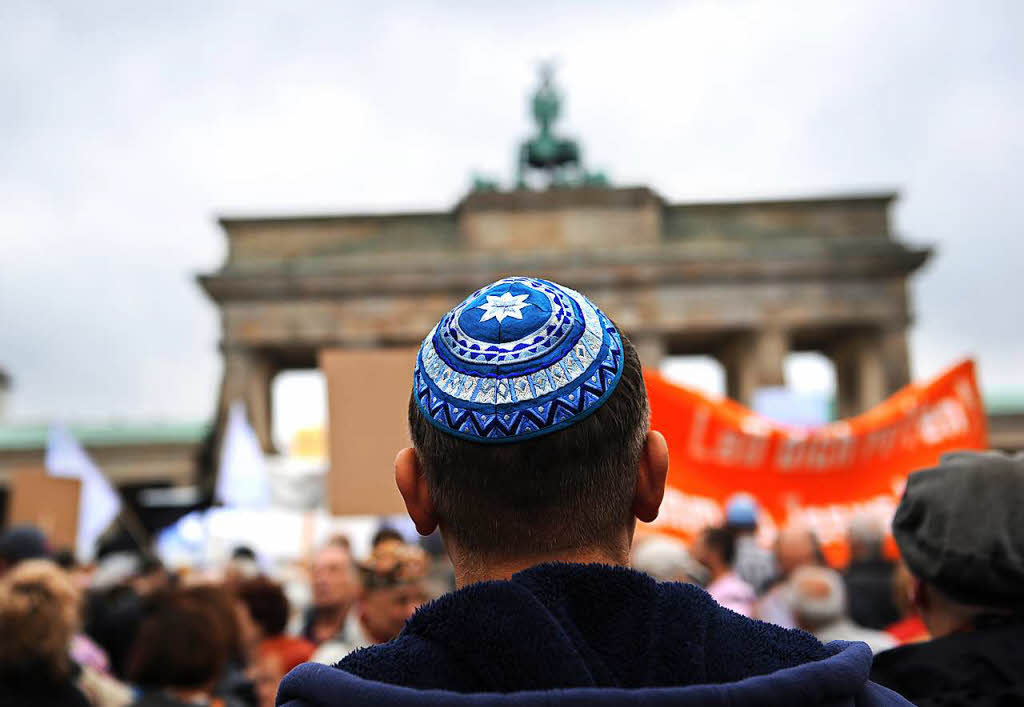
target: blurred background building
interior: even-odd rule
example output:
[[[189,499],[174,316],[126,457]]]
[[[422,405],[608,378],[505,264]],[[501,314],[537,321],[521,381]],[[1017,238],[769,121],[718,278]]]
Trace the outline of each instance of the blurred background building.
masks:
[[[657,368],[667,356],[704,355],[715,357],[725,370],[727,395],[750,407],[759,388],[785,385],[784,362],[790,351],[817,351],[831,359],[837,372],[839,417],[859,414],[910,382],[906,330],[913,318],[905,281],[928,258],[928,250],[907,247],[892,237],[887,212],[896,194],[837,196],[727,203],[672,204],[648,187],[555,187],[543,190],[480,191],[469,194],[449,212],[220,219],[230,241],[228,260],[220,271],[200,279],[222,313],[225,366],[220,398],[221,416],[232,400],[245,399],[255,429],[267,451],[272,451],[271,382],[282,370],[317,367],[317,352],[325,348],[415,346],[438,318],[477,286],[510,274],[529,273],[587,291],[630,336],[647,366]]]

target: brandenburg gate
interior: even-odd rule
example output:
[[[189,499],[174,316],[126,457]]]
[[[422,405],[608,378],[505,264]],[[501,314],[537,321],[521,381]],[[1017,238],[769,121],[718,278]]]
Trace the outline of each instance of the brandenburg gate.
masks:
[[[865,410],[909,382],[907,330],[913,318],[907,291],[907,278],[927,260],[930,250],[910,247],[896,239],[889,220],[895,193],[734,202],[673,203],[648,187],[609,187],[602,176],[583,172],[579,157],[551,135],[550,124],[558,105],[547,80],[532,102],[541,133],[522,147],[521,175],[529,168],[549,169],[549,187],[527,189],[521,176],[517,188],[501,191],[493,183],[481,183],[449,210],[423,213],[310,215],[267,218],[221,218],[229,246],[226,261],[218,271],[198,278],[221,311],[224,366],[218,413],[222,421],[229,402],[242,398],[264,447],[271,449],[271,381],[283,369],[316,367],[320,349],[341,347],[364,348],[415,347],[441,315],[480,285],[514,273],[545,277],[587,293],[633,340],[645,365],[655,367],[668,355],[711,355],[724,366],[728,396],[748,405],[757,387],[784,385],[784,360],[789,351],[817,351],[832,359],[836,372],[839,416],[846,417]]]

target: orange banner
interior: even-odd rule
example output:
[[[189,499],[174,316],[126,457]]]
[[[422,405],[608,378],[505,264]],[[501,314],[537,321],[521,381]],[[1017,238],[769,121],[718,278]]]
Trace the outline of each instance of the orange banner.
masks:
[[[670,383],[652,370],[644,373],[651,406],[652,426],[667,437],[670,455],[668,486],[659,517],[650,527],[689,538],[706,526],[723,523],[725,502],[738,491],[754,495],[762,510],[759,530],[762,539],[769,542],[777,527],[793,523],[807,524],[819,535],[831,563],[842,564],[845,559],[845,533],[850,519],[857,514],[872,514],[887,523],[895,510],[909,472],[935,464],[943,452],[961,449],[987,449],[986,417],[978,390],[973,361],[965,360],[926,385],[909,385],[878,406],[857,417],[815,428],[803,429],[774,423],[730,400],[718,400]]]

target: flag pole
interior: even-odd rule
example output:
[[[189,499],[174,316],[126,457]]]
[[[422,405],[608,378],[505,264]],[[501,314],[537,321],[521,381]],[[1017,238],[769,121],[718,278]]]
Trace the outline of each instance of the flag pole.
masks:
[[[139,550],[147,554],[150,550],[150,537],[144,526],[137,512],[130,505],[126,504],[122,497],[122,506],[117,521],[135,543]]]

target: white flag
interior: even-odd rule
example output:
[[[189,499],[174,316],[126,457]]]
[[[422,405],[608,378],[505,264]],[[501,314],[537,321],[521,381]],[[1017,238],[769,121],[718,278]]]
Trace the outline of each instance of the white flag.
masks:
[[[267,467],[258,438],[248,421],[244,404],[237,400],[230,407],[225,435],[222,447],[215,496],[217,500],[230,507],[258,508],[269,505],[270,493]]]
[[[79,443],[63,424],[55,423],[49,428],[45,460],[46,468],[51,476],[79,479],[81,483],[76,546],[76,554],[80,561],[90,561],[95,554],[97,539],[117,516],[121,507],[121,500],[116,491]]]

